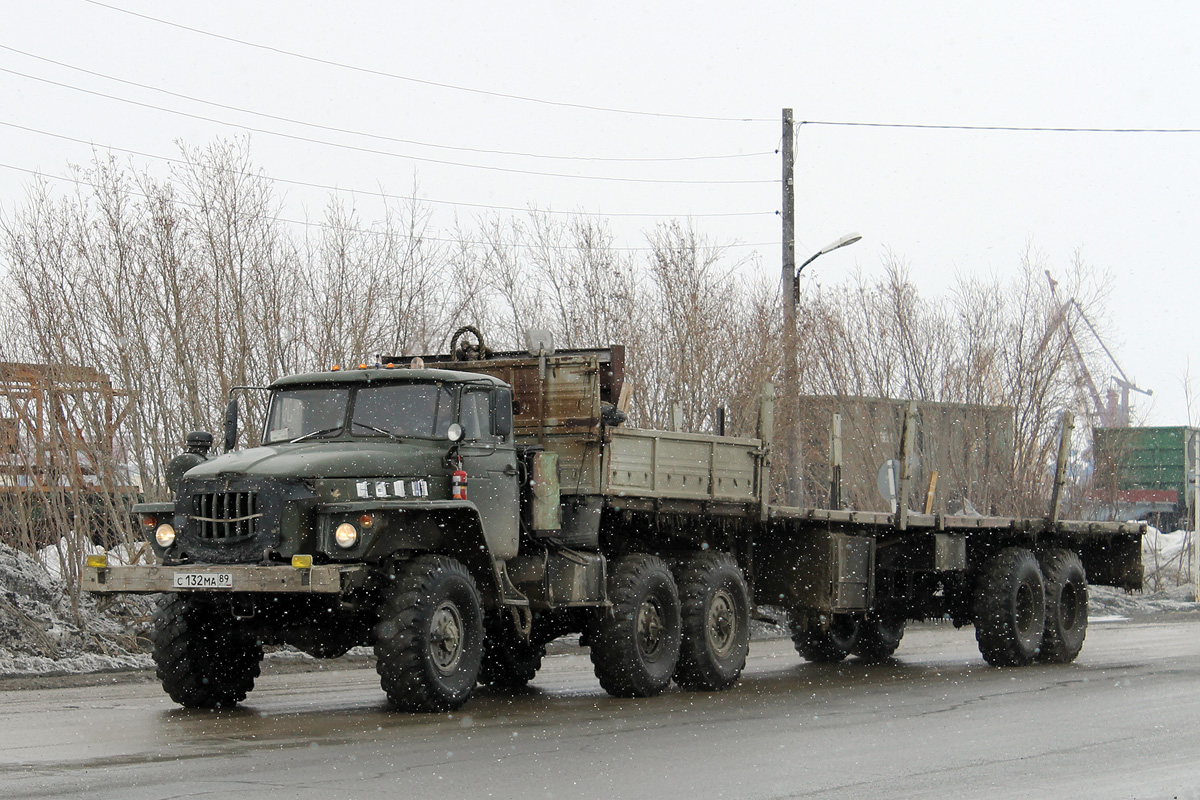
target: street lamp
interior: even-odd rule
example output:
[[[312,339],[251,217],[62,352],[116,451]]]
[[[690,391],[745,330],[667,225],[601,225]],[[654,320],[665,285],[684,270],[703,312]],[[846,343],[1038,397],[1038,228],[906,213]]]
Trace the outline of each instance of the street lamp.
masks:
[[[799,300],[799,275],[804,268],[818,257],[861,240],[861,235],[857,233],[848,233],[815,253],[802,263],[791,276],[793,290],[791,298],[784,298],[784,339],[785,347],[783,383],[784,408],[781,421],[785,430],[784,439],[786,443],[785,456],[782,460],[787,466],[788,475],[787,490],[787,502],[791,505],[799,505],[800,495],[801,446],[798,419],[798,337],[796,319]],[[789,269],[785,260],[785,280]]]
[[[799,294],[799,276],[802,270],[809,264],[819,257],[833,251],[855,243],[861,240],[862,236],[856,232],[852,232],[845,235],[824,247],[812,255],[798,267],[793,278],[793,302],[798,304]]]

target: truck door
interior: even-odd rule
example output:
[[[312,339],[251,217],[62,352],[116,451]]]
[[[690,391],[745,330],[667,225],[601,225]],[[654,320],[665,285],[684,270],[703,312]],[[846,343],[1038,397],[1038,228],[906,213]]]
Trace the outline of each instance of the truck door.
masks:
[[[506,388],[476,387],[467,386],[462,393],[460,403],[460,420],[464,433],[459,449],[468,483],[468,498],[479,510],[486,538],[494,556],[505,559],[515,556],[518,548],[519,483],[511,421],[511,390]]]

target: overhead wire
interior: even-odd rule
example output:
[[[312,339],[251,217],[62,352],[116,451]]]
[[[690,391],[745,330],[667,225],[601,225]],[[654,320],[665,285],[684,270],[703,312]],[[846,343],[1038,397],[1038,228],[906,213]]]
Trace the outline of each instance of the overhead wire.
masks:
[[[381,191],[347,187],[269,176],[221,167],[206,167],[228,174],[246,177],[263,177],[274,182],[341,193],[349,193],[395,200],[489,210],[521,212],[527,212],[532,209],[507,206],[415,197],[411,195],[399,195]],[[113,145],[102,145],[92,141],[0,120],[1,126],[110,151],[114,151],[182,166],[188,166],[193,163],[187,160]],[[742,212],[689,213],[684,215],[676,215],[647,212],[597,212],[597,215],[609,217],[659,217],[682,216],[700,218],[739,217],[777,215],[776,211],[748,211]],[[545,210],[538,213],[578,216],[587,212]]]
[[[660,157],[626,157],[580,156],[536,153],[440,144],[310,122],[213,101],[110,75],[19,49],[8,45],[0,44],[0,49],[91,76],[213,107],[291,124],[314,128],[325,131],[435,149],[482,154],[553,160],[623,163],[655,163],[737,159],[776,155],[777,151],[767,151],[751,153],[732,153],[708,155]]]
[[[1029,126],[980,125],[897,123],[823,120],[805,120],[797,123],[797,128],[806,125],[823,126],[903,129],[1017,132],[1088,133],[1140,134],[1191,134],[1200,133],[1200,128],[1125,128]]]
[[[89,4],[159,24],[224,41],[314,63],[411,83],[498,98],[543,105],[606,113],[697,121],[752,123],[776,122],[776,119],[740,117],[731,117],[653,112],[559,101],[482,89],[418,78],[326,59],[209,31],[137,12],[97,0],[83,0]]]
[[[55,86],[136,106],[263,134],[311,144],[322,145],[380,156],[472,169],[555,178],[646,184],[707,185],[745,185],[775,183],[773,179],[702,180],[680,179],[661,179],[567,174],[487,165],[470,164],[441,159],[403,154],[355,145],[333,142],[230,122],[188,112],[170,109],[29,74],[0,66],[0,71]]]

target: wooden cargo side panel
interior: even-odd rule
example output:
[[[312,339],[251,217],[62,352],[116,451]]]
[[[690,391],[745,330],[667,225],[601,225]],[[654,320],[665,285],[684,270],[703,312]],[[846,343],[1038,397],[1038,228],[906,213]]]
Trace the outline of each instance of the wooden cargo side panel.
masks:
[[[658,499],[709,500],[750,503],[756,501],[756,480],[760,446],[758,440],[741,440],[697,434],[671,433],[636,429],[616,428],[610,431],[604,458],[604,493],[620,497],[641,497]]]
[[[531,358],[454,362],[445,366],[458,370],[488,374],[506,382],[513,388],[514,406],[514,437],[519,444],[540,444],[549,452],[558,453],[559,481],[563,495],[599,493],[599,483],[602,377],[607,371],[602,366],[600,354],[588,353],[577,355],[558,355],[547,358],[543,382],[539,359]]]

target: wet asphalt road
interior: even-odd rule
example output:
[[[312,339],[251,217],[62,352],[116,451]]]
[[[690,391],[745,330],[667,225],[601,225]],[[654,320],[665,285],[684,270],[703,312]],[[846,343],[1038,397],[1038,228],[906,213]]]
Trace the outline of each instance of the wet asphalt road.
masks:
[[[458,714],[428,717],[388,712],[373,669],[339,669],[263,677],[244,706],[232,712],[204,713],[178,709],[151,683],[110,683],[89,688],[0,691],[0,798],[455,798],[1173,798],[1200,798],[1200,618],[1177,617],[1133,622],[1092,623],[1084,652],[1074,665],[1001,670],[984,665],[969,631],[933,625],[909,631],[894,662],[819,666],[801,661],[786,640],[754,642],[745,678],[732,691],[716,694],[672,692],[647,700],[615,700],[601,692],[585,655],[552,656],[528,692],[513,697],[481,692]]]

